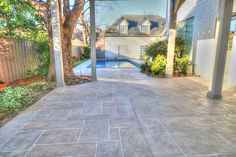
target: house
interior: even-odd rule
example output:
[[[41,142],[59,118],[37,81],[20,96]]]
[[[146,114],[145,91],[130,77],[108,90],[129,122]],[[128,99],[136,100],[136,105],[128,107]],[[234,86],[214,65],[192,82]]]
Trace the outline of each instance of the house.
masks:
[[[190,55],[190,59],[191,59],[194,65],[194,70],[196,75],[202,76],[210,79],[213,70],[215,54],[216,43],[215,41],[217,21],[218,10],[220,2],[219,0],[185,0],[179,9],[177,13],[177,36],[180,36],[184,38],[185,42],[186,51],[189,51]],[[232,14],[230,36],[228,49],[227,54],[226,61],[224,78],[224,82],[230,85],[236,85],[236,69],[235,71],[236,63],[236,35],[232,35],[235,31],[235,23],[236,17],[235,19],[236,7],[236,1],[234,1],[233,11]]]
[[[83,37],[83,33],[80,29],[76,29],[73,34],[71,42],[72,42],[72,49],[71,53],[72,51],[72,56],[79,57],[83,52],[83,44],[84,46]]]
[[[145,57],[145,46],[150,43],[160,40],[163,40],[165,37],[166,24],[166,20],[162,17],[155,15],[126,15],[121,17],[114,22],[112,26],[108,27],[104,32],[101,38],[98,40],[97,45],[101,45],[102,42],[104,45],[103,51],[98,51],[101,53],[105,53],[103,56],[107,59],[114,59],[118,58],[121,59],[125,58],[142,59]],[[102,56],[101,54],[97,55]]]

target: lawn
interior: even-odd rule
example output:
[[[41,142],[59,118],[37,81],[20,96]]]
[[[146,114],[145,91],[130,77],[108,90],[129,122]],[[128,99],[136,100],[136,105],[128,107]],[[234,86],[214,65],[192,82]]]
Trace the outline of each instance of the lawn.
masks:
[[[80,59],[82,60],[77,60],[73,61],[73,67],[75,67],[83,63],[89,59]]]

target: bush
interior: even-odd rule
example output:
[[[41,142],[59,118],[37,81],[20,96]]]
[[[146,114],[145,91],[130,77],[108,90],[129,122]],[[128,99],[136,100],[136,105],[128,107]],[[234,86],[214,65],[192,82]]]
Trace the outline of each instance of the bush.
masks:
[[[150,69],[151,68],[150,64],[149,64],[146,62],[140,66],[141,72],[148,74],[151,72]]]
[[[0,95],[0,117],[8,116],[13,115],[15,114],[25,106],[27,106],[32,100],[33,95],[32,90],[27,87],[8,87],[3,90],[3,91]]]
[[[83,46],[84,53],[81,55],[81,60],[85,59],[89,59],[90,57],[91,48],[88,46],[87,45]]]
[[[175,60],[174,71],[184,74],[187,74],[188,66],[188,65],[190,61],[188,58],[177,58],[176,56]]]
[[[50,63],[50,58],[49,45],[49,41],[47,33],[43,32],[37,35],[37,39],[35,39],[36,45],[38,47],[38,51],[39,55],[40,64],[36,69],[28,71],[28,76],[31,77],[36,76],[45,77],[47,76]]]
[[[145,50],[146,50],[146,55],[151,57],[154,58],[158,55],[162,55],[166,56],[167,52],[167,42],[165,39],[164,41],[160,41],[153,43],[148,46],[147,46]]]
[[[36,92],[40,92],[40,91],[44,90],[47,85],[46,82],[36,82],[35,84],[34,82],[31,86],[32,90]]]
[[[166,56],[162,55],[157,55],[153,62],[152,61],[151,67],[151,71],[153,75],[157,75],[159,77],[165,77],[166,70],[166,66],[167,62]]]
[[[185,52],[185,42],[183,38],[182,37],[178,37],[178,35],[175,40],[175,52],[176,56],[180,58],[184,56],[185,55],[184,50]]]

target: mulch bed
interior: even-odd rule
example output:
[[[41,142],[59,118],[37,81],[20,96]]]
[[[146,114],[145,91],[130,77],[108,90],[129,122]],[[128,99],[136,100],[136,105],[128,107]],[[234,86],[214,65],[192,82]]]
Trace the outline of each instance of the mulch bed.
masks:
[[[19,79],[15,81],[10,83],[9,86],[15,86],[13,87],[20,86],[31,86],[32,83],[39,82],[46,82],[46,79],[42,77],[28,77],[30,78],[23,79]],[[65,80],[70,80],[65,83],[70,86],[80,84],[91,82],[91,77],[89,76],[84,75],[76,76],[73,75],[68,78],[65,78]]]
[[[46,82],[46,79],[42,77],[28,77],[30,78],[23,79],[19,79],[10,83],[9,82],[9,86],[15,86],[13,87],[22,86],[32,86],[30,85],[36,82]]]
[[[23,106],[21,110],[16,114],[11,116],[5,117],[0,117],[0,127],[1,127],[16,116],[18,115],[30,106],[36,102],[44,96],[46,95],[55,88],[55,83],[48,83],[47,87],[46,88],[39,92],[34,93],[32,102],[28,105],[27,106]],[[18,87],[19,86],[26,86],[31,87],[33,83],[43,82],[47,82],[45,78],[41,77],[28,77],[30,78],[23,79],[19,79],[8,84],[8,86]],[[71,86],[86,83],[91,82],[91,78],[90,76],[86,76],[82,75],[80,76],[73,76],[69,77],[69,80],[71,80],[65,83],[69,86]],[[68,80],[68,78],[65,79]],[[1,90],[0,93],[1,95]]]
[[[91,82],[91,77],[89,76],[84,75],[76,76],[73,75],[64,79],[68,80],[70,80],[65,83],[69,86],[71,86],[81,84]]]

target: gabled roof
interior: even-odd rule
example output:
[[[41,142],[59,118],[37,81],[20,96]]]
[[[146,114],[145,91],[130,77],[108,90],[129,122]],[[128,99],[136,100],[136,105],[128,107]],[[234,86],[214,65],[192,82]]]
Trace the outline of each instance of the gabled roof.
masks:
[[[124,15],[115,21],[109,28],[105,30],[104,35],[107,37],[114,36],[131,36],[135,37],[144,36],[151,36],[155,37],[162,36],[165,34],[166,21],[165,18],[161,17],[157,15]],[[122,20],[126,20],[128,23],[128,34],[119,34],[119,32],[117,30],[117,26],[119,25]],[[141,31],[140,33],[139,26],[146,20],[150,21],[151,26],[150,30],[150,34],[143,34]]]

